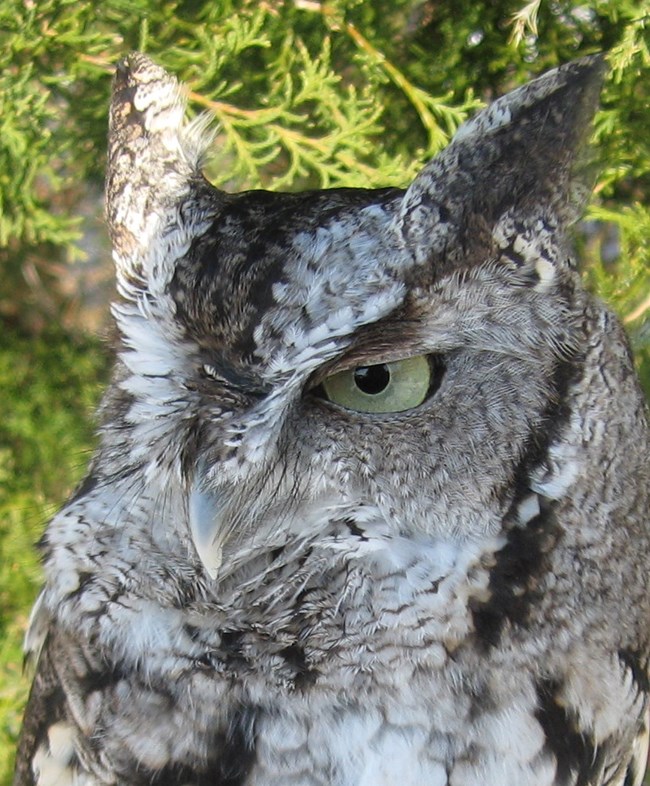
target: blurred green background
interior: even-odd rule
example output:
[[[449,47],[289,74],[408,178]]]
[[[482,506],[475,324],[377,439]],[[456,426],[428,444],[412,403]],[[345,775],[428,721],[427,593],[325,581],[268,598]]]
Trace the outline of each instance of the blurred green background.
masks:
[[[553,66],[595,51],[608,51],[611,68],[595,125],[594,148],[600,172],[586,221],[575,230],[586,282],[619,312],[631,336],[644,386],[650,392],[650,52],[649,48],[650,0],[601,2],[377,0],[231,2],[160,0],[0,0],[0,595],[0,786],[10,783],[13,754],[29,680],[22,675],[21,640],[40,580],[35,544],[47,520],[82,476],[93,446],[93,412],[109,373],[111,274],[101,201],[110,74],[115,62],[131,49],[143,49],[190,86],[190,111],[212,111],[219,128],[206,173],[226,190],[254,187],[298,189],[307,187],[405,185],[425,160],[442,148],[457,126],[483,103]]]

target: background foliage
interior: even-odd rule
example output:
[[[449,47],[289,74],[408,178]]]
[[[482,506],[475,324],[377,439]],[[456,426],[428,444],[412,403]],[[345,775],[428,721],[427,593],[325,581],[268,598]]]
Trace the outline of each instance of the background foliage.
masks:
[[[108,370],[108,351],[95,336],[103,330],[110,289],[100,198],[111,68],[130,49],[144,50],[190,85],[190,108],[214,112],[220,128],[207,170],[214,182],[227,189],[258,186],[287,189],[345,185],[404,185],[424,161],[442,148],[459,123],[482,103],[554,65],[594,51],[608,50],[611,68],[594,134],[601,171],[586,223],[576,235],[589,283],[619,311],[631,333],[644,383],[650,391],[650,133],[650,0],[588,0],[584,3],[537,0],[333,0],[328,4],[309,0],[103,0],[0,0],[0,401],[4,402],[0,433],[0,784],[7,784],[27,681],[21,678],[20,640],[39,580],[34,544],[45,522],[82,474],[92,440],[92,412]]]

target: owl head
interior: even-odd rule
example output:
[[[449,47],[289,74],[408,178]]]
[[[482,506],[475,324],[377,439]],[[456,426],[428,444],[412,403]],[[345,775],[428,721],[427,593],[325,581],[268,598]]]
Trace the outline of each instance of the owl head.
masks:
[[[549,453],[576,415],[568,398],[583,376],[589,305],[574,268],[566,231],[584,202],[583,149],[604,68],[601,57],[589,57],[561,67],[498,100],[459,129],[451,143],[406,188],[318,190],[301,193],[226,193],[210,185],[201,169],[211,138],[204,120],[188,123],[178,82],[143,55],[133,53],[117,67],[111,104],[106,207],[121,300],[112,307],[121,337],[116,377],[104,404],[105,426],[94,472],[98,489],[118,482],[124,493],[98,526],[114,533],[125,514],[140,528],[138,537],[214,580],[257,556],[294,544],[325,544],[333,550],[417,549],[423,540],[467,545],[499,534],[505,517],[545,481],[551,496],[560,497],[591,459],[576,459],[568,448],[562,461]]]
[[[356,532],[376,528],[381,537],[476,539],[497,532],[521,485],[529,485],[565,415],[567,391],[583,348],[585,298],[575,274],[565,232],[584,201],[581,154],[598,93],[604,63],[596,56],[564,66],[501,98],[460,128],[448,148],[426,165],[407,189],[338,189],[286,194],[253,191],[230,195],[211,186],[201,171],[208,141],[204,120],[187,124],[181,90],[176,80],[141,54],[133,54],[118,67],[111,106],[106,210],[122,300],[113,307],[122,339],[115,385],[107,407],[126,441],[107,438],[107,461],[137,469],[163,504],[172,484],[184,500],[173,527],[190,558],[197,555],[209,577],[261,547],[276,548],[290,539],[339,538],[342,524]]]

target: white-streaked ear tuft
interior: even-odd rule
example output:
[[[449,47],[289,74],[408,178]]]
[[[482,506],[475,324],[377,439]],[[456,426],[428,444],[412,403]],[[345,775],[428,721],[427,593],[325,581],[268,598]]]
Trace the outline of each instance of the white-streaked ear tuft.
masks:
[[[155,296],[165,289],[173,274],[176,260],[186,252],[205,215],[205,200],[195,209],[189,211],[187,202],[199,202],[197,191],[204,195],[208,186],[200,172],[206,144],[205,130],[208,123],[204,117],[187,125],[185,121],[185,103],[178,81],[144,55],[133,52],[117,65],[110,110],[106,202],[106,212],[116,263],[119,289],[129,298],[142,289]]]

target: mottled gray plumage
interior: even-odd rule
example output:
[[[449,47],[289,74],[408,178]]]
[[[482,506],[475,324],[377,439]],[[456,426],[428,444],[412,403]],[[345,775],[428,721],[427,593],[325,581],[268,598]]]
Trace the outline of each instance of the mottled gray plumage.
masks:
[[[111,109],[106,206],[121,299],[113,308],[121,340],[114,378],[103,402],[101,440],[85,483],[50,524],[44,539],[45,588],[35,608],[27,643],[39,660],[18,758],[16,785],[373,786],[640,786],[647,747],[649,626],[648,425],[626,338],[616,318],[582,287],[565,233],[584,201],[581,155],[599,89],[603,61],[591,57],[562,67],[499,100],[466,125],[407,190],[340,189],[292,195],[254,191],[230,196],[211,187],[200,174],[206,134],[199,124],[186,125],[178,83],[140,54],[118,66]]]

